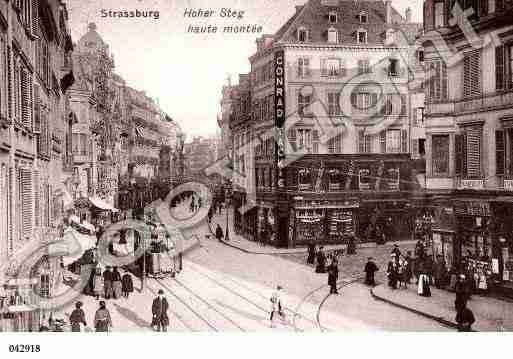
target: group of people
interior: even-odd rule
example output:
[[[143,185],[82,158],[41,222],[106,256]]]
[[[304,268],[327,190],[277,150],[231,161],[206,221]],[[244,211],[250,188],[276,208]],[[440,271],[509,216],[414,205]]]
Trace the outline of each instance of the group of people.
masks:
[[[132,276],[127,272],[122,276],[117,267],[113,267],[107,266],[103,274],[100,267],[97,267],[95,273],[93,281],[93,294],[97,300],[103,295],[105,299],[117,299],[122,297],[127,298],[134,290]]]
[[[152,318],[151,325],[155,331],[161,331],[165,332],[170,324],[168,314],[169,304],[162,289],[159,289],[158,296],[152,301]],[[99,308],[96,310],[94,318],[94,327],[96,332],[109,332],[113,328],[113,324],[110,312],[107,308],[106,302],[102,300],[99,303]],[[75,304],[75,308],[69,316],[69,320],[72,332],[81,332],[83,328],[87,327],[86,317],[83,308],[83,303],[79,301]]]
[[[315,244],[310,243],[308,247],[308,251],[307,264],[315,265],[315,273],[328,273],[328,284],[330,288],[330,294],[338,294],[337,284],[339,273],[339,257],[343,254],[343,250],[338,250],[328,254],[324,253],[324,247],[321,245],[317,251]]]

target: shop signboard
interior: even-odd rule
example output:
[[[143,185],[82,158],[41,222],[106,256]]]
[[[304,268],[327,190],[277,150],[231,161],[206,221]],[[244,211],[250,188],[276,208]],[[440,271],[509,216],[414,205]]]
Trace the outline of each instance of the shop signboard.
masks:
[[[283,50],[275,51],[274,60],[274,69],[275,81],[274,96],[275,100],[274,107],[274,112],[276,133],[278,138],[276,149],[276,161],[278,169],[277,183],[278,188],[285,188],[285,178],[284,163],[286,154],[285,153],[285,135],[283,130],[285,122],[285,63],[285,55]]]

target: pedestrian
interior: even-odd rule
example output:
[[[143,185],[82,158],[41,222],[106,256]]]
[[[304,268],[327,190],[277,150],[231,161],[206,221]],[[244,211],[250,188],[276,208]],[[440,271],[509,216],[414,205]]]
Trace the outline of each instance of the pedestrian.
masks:
[[[97,266],[95,270],[94,283],[94,294],[96,298],[96,300],[100,300],[99,299],[103,292],[104,295],[105,293],[104,284],[104,280],[102,275],[102,271],[100,266]]]
[[[356,253],[356,241],[354,235],[351,235],[348,240],[347,251],[347,255],[355,255]]]
[[[398,276],[397,270],[397,266],[395,260],[394,255],[392,255],[392,259],[388,264],[387,270],[388,284],[391,289],[397,289],[397,274]]]
[[[312,242],[311,241],[308,245],[308,251],[307,264],[311,264],[313,265],[315,261],[315,244]]]
[[[110,299],[113,295],[113,274],[110,266],[107,266],[106,269],[103,274],[103,278],[105,295],[105,299]]]
[[[368,285],[374,286],[375,284],[375,272],[379,270],[377,266],[374,262],[372,257],[369,257],[364,269],[365,273],[366,273],[365,284]]]
[[[338,294],[337,285],[338,277],[339,273],[338,262],[334,257],[332,261],[332,262],[328,268],[328,284],[330,287],[330,294]]]
[[[212,218],[213,214],[213,210],[211,209],[209,209],[208,214],[208,223],[211,223]]]
[[[418,295],[422,296],[429,297],[431,296],[430,285],[430,283],[428,275],[426,272],[425,267],[426,267],[424,262],[420,262],[419,269],[418,290]]]
[[[169,324],[169,318],[167,313],[169,306],[167,300],[164,296],[164,292],[161,288],[158,291],[158,296],[153,300],[152,307],[152,314],[153,316],[152,321],[152,325],[155,331],[161,332],[166,332]]]
[[[391,254],[395,255],[395,261],[397,266],[399,265],[400,255],[401,257],[401,252],[398,245],[396,244],[395,244],[391,252]]]
[[[110,313],[106,307],[106,305],[105,301],[100,301],[99,305],[99,309],[96,311],[94,321],[96,332],[107,332],[113,327],[111,318]]]
[[[438,255],[434,267],[434,279],[436,288],[441,288],[446,285],[446,281],[445,279],[447,275],[447,272],[446,265],[445,261],[441,255]]]
[[[132,277],[129,273],[125,273],[122,278],[122,288],[123,296],[126,298],[128,298],[130,294],[131,293],[132,293],[134,289],[133,286],[133,282]]]
[[[415,249],[415,256],[420,259],[422,260],[424,258],[425,252],[424,245],[421,239],[419,239],[416,244]]]
[[[223,235],[223,231],[220,225],[218,223],[217,226],[215,233],[216,238],[220,241],[222,241]]]
[[[404,256],[405,267],[405,271],[404,275],[405,275],[406,284],[410,284],[411,283],[411,279],[413,275],[413,263],[412,253],[411,251],[407,251],[407,253],[405,257]]]
[[[72,333],[73,332],[81,332],[81,325],[82,323],[84,326],[88,326],[87,325],[85,318],[85,314],[83,310],[81,308],[83,304],[83,303],[79,301],[75,303],[75,308],[72,312],[69,319],[71,326]]]
[[[277,314],[278,315],[282,318],[283,321],[284,316],[282,303],[281,292],[282,288],[279,284],[276,289],[272,294],[270,299],[271,303],[271,312],[270,317],[271,327],[274,327],[274,320]]]
[[[122,295],[122,289],[121,276],[119,272],[117,267],[114,267],[114,269],[112,275],[113,291],[114,299],[119,299]]]
[[[461,307],[459,311],[457,312],[455,320],[458,325],[458,331],[461,332],[471,332],[472,330],[472,326],[475,322],[475,318],[473,313],[466,305],[462,307]]]
[[[319,249],[319,250],[317,253],[317,264],[315,272],[318,273],[326,273],[326,256],[323,249],[325,248],[322,245]]]
[[[466,289],[465,276],[466,275],[460,274],[454,287],[455,292],[456,296],[455,301],[455,308],[456,312],[460,312],[466,305],[468,300],[468,293]]]

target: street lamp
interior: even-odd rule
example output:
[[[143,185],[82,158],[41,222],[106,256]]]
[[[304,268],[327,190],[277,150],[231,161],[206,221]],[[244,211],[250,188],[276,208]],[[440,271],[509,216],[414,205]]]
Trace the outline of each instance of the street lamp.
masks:
[[[230,181],[228,180],[226,184],[225,190],[226,210],[226,226],[225,237],[225,241],[229,241],[229,215],[228,217],[229,208],[228,208],[231,203],[232,197],[232,185]]]

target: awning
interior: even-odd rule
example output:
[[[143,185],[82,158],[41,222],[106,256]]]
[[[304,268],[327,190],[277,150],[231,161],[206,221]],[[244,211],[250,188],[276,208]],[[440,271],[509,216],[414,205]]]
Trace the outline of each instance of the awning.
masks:
[[[70,222],[72,222],[80,226],[89,231],[94,232],[96,231],[96,229],[94,225],[86,221],[81,222],[79,218],[77,216],[73,215],[72,214],[69,218]]]
[[[89,249],[94,248],[97,240],[95,236],[89,235],[84,235],[71,228],[67,228],[64,233],[63,239],[52,243],[48,249],[51,256],[63,256],[63,261],[64,265],[69,265],[82,257],[83,253]]]
[[[90,197],[89,199],[92,205],[100,209],[114,212],[118,212],[119,210],[109,204],[101,199],[97,197]]]

